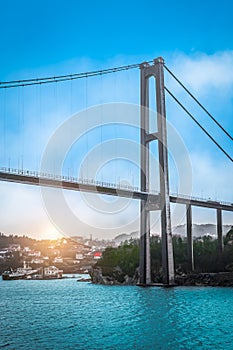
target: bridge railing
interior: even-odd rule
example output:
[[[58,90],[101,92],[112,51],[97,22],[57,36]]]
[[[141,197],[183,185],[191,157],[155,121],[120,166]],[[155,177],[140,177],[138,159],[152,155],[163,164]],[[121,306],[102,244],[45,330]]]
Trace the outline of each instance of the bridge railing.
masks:
[[[106,181],[102,181],[91,179],[82,178],[78,178],[71,176],[62,175],[54,174],[43,172],[26,170],[22,169],[18,169],[5,167],[0,167],[0,172],[16,175],[20,175],[25,176],[39,178],[50,179],[54,180],[71,182],[79,184],[98,186],[111,188],[128,190],[133,192],[134,191],[140,192],[139,188],[135,186],[127,185],[121,183],[115,184],[111,182]],[[154,193],[158,194],[158,192],[154,191]]]
[[[211,198],[207,198],[209,199],[203,197],[191,196],[184,195],[177,193],[171,193],[171,196],[179,198],[183,198],[184,199],[197,201],[209,203],[216,204],[229,205],[233,205],[233,203],[225,201],[219,200],[211,200]]]
[[[125,190],[133,192],[142,192],[139,188],[135,186],[127,185],[120,183],[114,183],[106,181],[102,181],[91,179],[82,178],[78,178],[71,176],[54,174],[42,172],[20,169],[5,167],[0,167],[0,172],[16,175],[21,175],[31,177],[49,179],[53,180],[70,182],[79,184],[88,185],[99,186],[108,188],[113,189]],[[208,199],[199,197],[184,195],[177,193],[171,193],[171,196],[188,200],[200,201],[202,202],[226,205],[233,205],[232,203],[226,201],[216,200],[214,201],[209,198]],[[146,192],[147,193],[159,195],[159,191],[151,190]]]

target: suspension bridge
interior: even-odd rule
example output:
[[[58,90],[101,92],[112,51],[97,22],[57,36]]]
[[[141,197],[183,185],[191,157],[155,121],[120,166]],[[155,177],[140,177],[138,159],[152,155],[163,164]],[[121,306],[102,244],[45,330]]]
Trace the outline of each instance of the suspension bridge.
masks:
[[[0,89],[6,91],[7,89],[24,88],[28,86],[36,86],[80,79],[97,76],[102,76],[133,69],[140,69],[140,123],[138,127],[140,131],[140,164],[139,185],[123,184],[105,180],[97,180],[90,177],[75,177],[70,174],[64,175],[60,173],[44,171],[33,171],[25,168],[23,164],[13,167],[9,164],[0,168],[0,181],[14,182],[24,184],[62,189],[129,198],[140,201],[140,285],[151,285],[150,238],[150,213],[154,211],[160,211],[161,223],[163,277],[165,285],[173,286],[175,277],[172,241],[171,214],[170,203],[176,203],[184,205],[186,209],[187,251],[190,272],[194,269],[192,225],[192,207],[198,207],[216,209],[217,231],[219,252],[223,252],[222,211],[233,212],[233,203],[184,195],[177,193],[170,193],[167,138],[167,126],[165,98],[166,91],[175,101],[203,131],[223,154],[232,162],[232,157],[198,121],[164,84],[164,70],[170,74],[212,120],[232,142],[232,137],[222,126],[189,91],[164,63],[162,58],[139,64],[118,67],[104,70],[42,78],[9,81],[0,83]],[[159,180],[159,189],[156,191],[150,188],[151,179],[150,164],[150,146],[152,142],[157,144],[157,150],[159,166],[158,176]],[[154,98],[156,103],[156,122],[157,130],[151,131],[150,124],[150,86],[149,82],[152,77],[155,81],[155,94]],[[3,144],[6,144],[5,135]]]

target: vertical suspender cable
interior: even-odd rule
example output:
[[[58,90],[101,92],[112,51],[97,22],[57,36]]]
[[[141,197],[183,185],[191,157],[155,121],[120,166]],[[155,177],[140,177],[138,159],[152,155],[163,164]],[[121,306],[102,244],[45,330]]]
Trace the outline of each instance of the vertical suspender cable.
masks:
[[[17,134],[18,132],[17,139],[17,150],[18,148],[17,156],[18,160],[17,158],[18,163],[17,168],[19,172],[20,166],[20,132],[21,134],[20,125],[20,110],[21,112],[20,107],[20,86],[18,89],[18,100],[17,117],[18,117],[17,122],[18,126],[17,124]]]
[[[117,126],[118,125],[114,126],[114,151],[113,149],[114,155],[115,175],[115,179],[114,180],[116,184],[117,182],[118,164],[118,146],[117,148],[118,143]],[[114,76],[114,103],[117,103],[118,101],[116,97],[117,97],[116,86],[117,88],[117,74],[115,71]],[[117,109],[117,105],[116,108]],[[116,111],[117,114],[117,110]]]
[[[41,95],[41,85],[40,83],[38,93],[38,97],[39,113],[39,127],[40,133],[42,136],[42,118],[41,120],[42,109],[41,104],[42,106]],[[41,157],[39,152],[37,155],[37,169],[35,170],[39,171],[40,159]]]
[[[70,80],[70,115],[74,114],[73,113],[73,80]],[[68,171],[68,177],[73,177],[73,151],[71,147],[70,154],[70,167],[69,165],[70,171]],[[70,140],[71,142],[72,134],[72,126],[70,123]]]
[[[100,167],[101,177],[100,179],[103,185],[103,172],[101,168],[102,168],[103,156],[103,76],[102,74],[100,75],[101,79],[101,90],[100,88],[101,94],[100,98],[101,110],[101,114],[100,137],[101,146],[100,148],[101,152],[100,157]]]
[[[86,136],[86,165],[87,163],[86,168],[86,179],[88,182],[89,171],[88,160],[89,144],[89,131],[87,131]],[[87,127],[86,130],[88,130],[88,114],[87,110],[88,106],[88,77],[86,77],[86,93],[85,97],[86,103],[86,123]]]
[[[6,159],[6,89],[4,89],[4,93],[3,108],[3,159],[5,165]]]
[[[24,106],[24,88],[22,88],[22,105],[21,122],[22,126],[21,127],[21,134],[22,132],[21,141],[21,168],[23,172],[24,166],[24,145],[25,141],[24,139],[25,135],[24,114],[25,113]]]

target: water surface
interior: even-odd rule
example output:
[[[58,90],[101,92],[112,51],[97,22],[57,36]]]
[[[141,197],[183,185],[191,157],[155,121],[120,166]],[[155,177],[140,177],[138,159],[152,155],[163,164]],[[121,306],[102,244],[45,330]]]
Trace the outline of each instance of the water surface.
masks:
[[[134,286],[104,286],[78,282],[74,279],[64,279],[49,281],[0,281],[0,348],[33,350],[46,349],[176,349],[233,349],[232,317],[233,313],[233,288],[193,287],[180,287],[171,289],[155,288],[142,288]]]

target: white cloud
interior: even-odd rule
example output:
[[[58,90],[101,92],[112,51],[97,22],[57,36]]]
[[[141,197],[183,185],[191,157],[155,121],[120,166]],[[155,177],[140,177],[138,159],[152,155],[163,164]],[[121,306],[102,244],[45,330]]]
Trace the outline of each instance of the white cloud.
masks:
[[[192,161],[193,175],[193,194],[201,196],[205,198],[210,198],[218,200],[224,200],[232,203],[232,163],[226,159],[221,160],[223,161],[215,161],[214,157],[209,157],[204,151],[202,155],[195,153],[190,155]]]
[[[224,89],[224,92],[233,87],[233,51],[225,51],[221,52],[217,52],[211,55],[208,55],[204,53],[198,53],[189,56],[181,53],[174,57],[169,60],[169,67],[176,72],[176,75],[181,78],[184,83],[188,85],[192,90],[200,95],[202,94],[206,94],[206,88],[208,92],[209,91],[214,88],[219,90]]]

